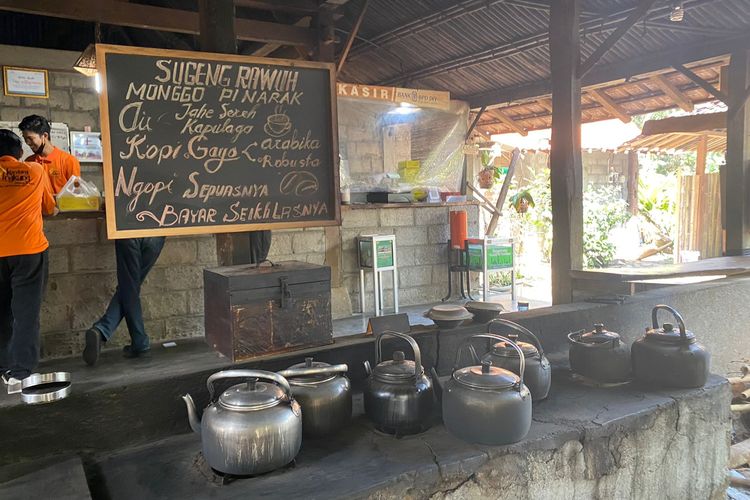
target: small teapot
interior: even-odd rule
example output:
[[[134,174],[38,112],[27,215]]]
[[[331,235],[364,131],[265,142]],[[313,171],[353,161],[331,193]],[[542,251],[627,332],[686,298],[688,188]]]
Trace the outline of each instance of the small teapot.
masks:
[[[575,373],[599,382],[610,383],[627,382],[631,376],[631,362],[630,347],[623,342],[619,334],[605,330],[603,323],[596,323],[593,331],[585,333],[581,331],[569,333],[567,337],[569,341],[569,358],[571,370]]]
[[[533,343],[520,342],[517,335],[507,335],[514,345],[509,344],[503,341],[494,344],[488,353],[483,356],[482,360],[491,361],[493,366],[500,367],[520,375],[520,360],[517,347],[522,350],[525,358],[526,372],[524,382],[530,391],[534,402],[538,402],[547,398],[551,384],[551,367],[539,340],[531,331],[519,324],[502,318],[498,318],[490,321],[487,326],[488,333],[494,333],[492,325],[502,325],[514,330],[528,338]]]
[[[409,335],[392,331],[385,331],[377,335],[376,346],[375,368],[371,368],[369,361],[364,361],[365,369],[368,376],[364,393],[364,401],[365,413],[379,431],[389,434],[403,436],[423,432],[431,426],[431,416],[434,402],[433,385],[431,379],[427,376],[421,363],[421,353],[416,341]],[[404,351],[395,351],[391,361],[381,361],[382,355],[381,349],[382,339],[389,336],[402,339],[409,343],[414,353],[414,361],[406,360]]]
[[[656,305],[652,311],[652,328],[647,330],[644,336],[635,341],[631,348],[632,365],[635,379],[640,384],[650,387],[691,388],[702,387],[706,383],[710,368],[710,355],[703,345],[698,344],[693,333],[686,329],[682,316],[672,307],[665,305]],[[657,319],[658,310],[669,311],[677,321],[679,330],[675,330],[672,323],[664,323],[660,329]]]
[[[190,394],[183,395],[187,408],[191,429],[201,436],[203,456],[212,468],[225,474],[242,475],[261,474],[284,466],[295,458],[300,449],[302,437],[302,422],[300,405],[293,399],[291,389],[286,379],[276,373],[258,370],[226,370],[211,375],[207,381],[210,402],[204,411],[202,420],[198,419],[196,407]],[[214,402],[214,381],[229,378],[246,378],[247,382],[225,389]],[[260,378],[269,382],[259,382]]]

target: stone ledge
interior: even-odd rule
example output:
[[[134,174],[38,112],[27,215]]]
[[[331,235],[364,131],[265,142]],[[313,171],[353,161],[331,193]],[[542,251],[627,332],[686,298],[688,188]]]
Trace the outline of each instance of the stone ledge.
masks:
[[[487,447],[467,444],[451,436],[442,425],[436,425],[424,434],[397,439],[377,433],[361,415],[341,433],[324,440],[305,440],[294,466],[254,478],[241,479],[221,487],[209,481],[197,465],[201,440],[195,435],[182,436],[101,458],[97,463],[110,498],[149,498],[174,499],[191,497],[238,498],[243,496],[289,498],[434,498],[721,498],[725,489],[725,472],[729,433],[728,387],[723,379],[713,376],[705,389],[648,394],[629,387],[595,389],[556,382],[551,398],[535,406],[532,430],[524,441],[510,446]],[[355,411],[361,411],[360,401],[355,400]]]

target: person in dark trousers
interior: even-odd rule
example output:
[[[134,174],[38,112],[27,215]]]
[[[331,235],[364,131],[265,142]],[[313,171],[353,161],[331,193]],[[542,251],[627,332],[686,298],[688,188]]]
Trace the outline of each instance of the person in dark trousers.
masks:
[[[141,286],[160,254],[165,242],[165,237],[115,239],[118,285],[105,313],[91,328],[86,331],[83,358],[86,364],[93,366],[97,362],[103,343],[109,341],[122,319],[125,318],[132,343],[123,347],[123,355],[127,358],[134,358],[146,354],[150,348],[150,342],[144,326],[140,296]]]
[[[56,208],[50,183],[43,167],[37,163],[21,162],[22,146],[20,138],[8,129],[0,129],[0,371],[9,393],[20,392],[22,380],[29,376],[36,367],[39,359],[40,311],[48,270],[48,242],[43,231],[43,214],[55,214]]]

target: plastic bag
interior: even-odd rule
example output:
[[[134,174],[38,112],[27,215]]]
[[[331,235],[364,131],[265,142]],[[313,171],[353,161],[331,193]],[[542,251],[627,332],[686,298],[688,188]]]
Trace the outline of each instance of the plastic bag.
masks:
[[[72,176],[67,182],[56,196],[58,208],[61,212],[82,211],[97,211],[101,209],[101,196],[96,186],[91,182],[85,180],[77,176]]]

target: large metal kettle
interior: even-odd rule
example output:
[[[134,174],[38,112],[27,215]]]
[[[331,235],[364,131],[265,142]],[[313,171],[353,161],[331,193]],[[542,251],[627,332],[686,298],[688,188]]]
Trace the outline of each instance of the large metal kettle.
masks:
[[[459,348],[451,377],[444,385],[442,392],[442,406],[443,420],[446,427],[452,434],[467,442],[488,445],[498,445],[514,443],[523,439],[529,431],[532,420],[532,396],[528,387],[524,384],[525,366],[525,357],[522,349],[509,338],[491,334],[478,334],[466,339]],[[476,354],[469,341],[480,338],[486,338],[500,341],[516,350],[519,362],[519,374],[493,365],[491,361],[484,359],[479,366],[471,366],[458,369],[462,347],[468,344],[476,361]]]
[[[420,433],[431,427],[431,416],[434,402],[433,385],[431,379],[427,376],[421,363],[421,353],[416,341],[409,335],[392,331],[384,331],[377,336],[376,345],[375,367],[371,369],[369,361],[365,361],[365,369],[368,375],[364,392],[365,413],[379,431],[400,436]],[[408,342],[414,354],[414,361],[407,360],[403,351],[395,351],[392,360],[382,361],[382,340],[386,337],[396,337]]]
[[[287,379],[291,387],[293,395],[300,404],[303,411],[302,418],[303,432],[304,436],[324,436],[339,430],[349,423],[352,413],[352,397],[350,380],[344,375],[348,370],[347,364],[331,365],[327,363],[314,361],[312,357],[307,357],[303,363],[296,364],[277,373]]]
[[[518,335],[507,335],[516,346],[503,342],[494,343],[489,352],[482,357],[482,361],[490,361],[493,366],[506,369],[520,375],[520,360],[517,347],[521,349],[525,358],[526,370],[524,382],[530,391],[534,402],[538,402],[547,398],[551,384],[551,368],[540,341],[531,331],[519,324],[505,319],[498,318],[490,321],[487,326],[487,332],[493,334],[493,325],[502,325],[518,332],[533,343],[519,342]]]
[[[683,318],[675,309],[666,305],[658,305],[652,309],[652,328],[647,330],[645,335],[634,342],[631,349],[632,364],[635,380],[641,384],[651,387],[694,388],[703,386],[707,382],[710,366],[710,354],[702,345],[698,344],[693,333],[686,329]],[[675,331],[673,323],[664,323],[660,329],[657,319],[658,310],[668,310],[677,321],[679,330]]]
[[[623,342],[619,334],[605,330],[603,323],[596,323],[593,331],[584,333],[583,331],[568,333],[569,347],[569,358],[571,370],[575,373],[599,382],[610,383],[627,382],[631,377],[631,364],[630,347]]]
[[[191,427],[193,431],[201,435],[203,455],[208,464],[219,472],[236,475],[248,475],[259,474],[279,468],[291,462],[296,456],[301,446],[302,432],[301,410],[299,404],[293,399],[291,389],[286,379],[275,373],[258,370],[226,370],[211,375],[207,381],[210,402],[203,412],[203,418],[199,420],[192,397],[188,394],[183,396],[188,412]],[[214,401],[214,382],[229,378],[246,378],[247,382],[229,387]],[[260,382],[261,378],[272,383]]]

